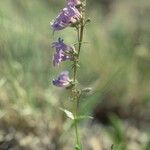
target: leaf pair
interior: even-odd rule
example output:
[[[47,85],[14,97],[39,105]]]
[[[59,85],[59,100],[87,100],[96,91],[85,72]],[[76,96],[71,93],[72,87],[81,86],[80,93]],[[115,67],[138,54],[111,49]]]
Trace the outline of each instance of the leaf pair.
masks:
[[[93,117],[89,116],[82,115],[82,116],[75,117],[72,112],[69,111],[65,109],[61,108],[58,108],[65,113],[67,117],[71,119],[72,120],[76,121],[80,121],[86,119],[93,119]]]

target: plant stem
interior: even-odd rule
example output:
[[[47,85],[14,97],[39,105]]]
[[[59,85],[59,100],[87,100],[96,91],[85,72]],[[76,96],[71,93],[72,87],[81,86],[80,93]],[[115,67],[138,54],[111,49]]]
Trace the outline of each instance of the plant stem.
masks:
[[[81,51],[82,41],[83,40],[83,30],[84,30],[84,26],[83,23],[82,24],[80,29],[79,40],[78,42],[79,42],[79,47],[78,47],[78,54],[77,54],[77,59],[79,59],[80,51]],[[83,20],[83,19],[82,19]],[[83,21],[82,22],[83,22]]]
[[[76,104],[75,105],[75,110],[74,114],[75,118],[75,131],[77,146],[79,146],[79,150],[82,150],[81,144],[80,142],[78,130],[78,113],[79,99],[78,92],[77,94],[78,90],[76,88],[76,82],[75,84],[77,77],[77,69],[78,61],[81,49],[83,37],[83,32],[84,28],[83,21],[82,19],[82,26],[81,24],[80,28],[77,29],[78,39],[78,45],[79,43],[78,47],[78,51],[77,55],[74,60],[73,77],[73,82],[75,83],[73,89],[74,90],[73,93],[73,100],[74,100]]]
[[[76,87],[77,71],[78,63],[81,49],[83,40],[84,27],[85,17],[85,7],[84,7],[82,12],[80,13],[82,13],[82,17],[80,27],[79,25],[77,29],[78,45],[78,51],[76,56],[74,56],[74,60],[73,75],[73,79],[74,85],[72,89],[73,91],[73,100],[74,100],[76,104],[75,105],[75,110],[74,114],[75,120],[75,131],[76,139],[77,147],[79,147],[75,149],[80,150],[82,150],[82,147],[80,141],[78,130],[78,114],[79,104],[79,100],[78,89]],[[85,0],[85,4],[86,6],[86,2]]]
[[[76,103],[75,106],[74,119],[75,117],[75,129],[76,141],[77,145],[80,145],[79,139],[78,128],[77,122],[78,114],[77,100],[78,102],[77,98],[76,91],[76,85],[75,81],[76,83],[77,69],[77,62],[75,59],[74,63],[73,78],[73,82],[75,83],[73,89],[72,88],[73,92],[73,101]]]

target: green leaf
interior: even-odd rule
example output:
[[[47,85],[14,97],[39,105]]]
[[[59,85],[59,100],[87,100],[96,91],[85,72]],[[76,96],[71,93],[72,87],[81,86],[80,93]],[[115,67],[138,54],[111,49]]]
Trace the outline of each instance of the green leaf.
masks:
[[[75,148],[76,150],[80,150],[80,149],[79,145],[76,145]]]
[[[74,118],[78,121],[86,119],[93,119],[93,117],[91,116],[79,116],[76,118]]]
[[[76,150],[82,150],[82,147],[80,145],[76,144],[75,149]]]
[[[73,126],[74,128],[74,126],[76,123],[77,122],[78,122],[85,119],[93,119],[93,117],[89,116],[78,116],[78,117],[73,119],[73,121],[70,126],[70,130]]]
[[[65,109],[61,108],[58,108],[65,113],[67,117],[73,120],[75,119],[73,113]]]

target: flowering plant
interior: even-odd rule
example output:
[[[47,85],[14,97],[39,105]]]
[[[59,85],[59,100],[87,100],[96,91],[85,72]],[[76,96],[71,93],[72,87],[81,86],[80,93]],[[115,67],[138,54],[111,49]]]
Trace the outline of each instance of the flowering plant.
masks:
[[[69,89],[71,90],[71,94],[73,101],[77,104],[73,106],[75,107],[75,112],[73,113],[66,110],[64,111],[69,118],[73,119],[75,128],[76,140],[76,147],[75,145],[76,150],[82,150],[81,142],[80,141],[78,131],[78,120],[81,118],[86,118],[82,116],[79,116],[78,112],[79,106],[80,97],[83,91],[85,92],[86,90],[82,90],[78,88],[77,83],[77,73],[79,64],[80,53],[82,45],[83,40],[84,28],[87,22],[89,22],[89,19],[86,19],[85,16],[86,0],[68,0],[67,5],[51,23],[51,27],[53,28],[53,31],[59,31],[68,27],[72,27],[76,29],[78,42],[78,45],[76,49],[74,46],[69,46],[68,44],[64,43],[64,39],[58,38],[58,41],[52,43],[52,47],[53,49],[54,47],[55,51],[53,58],[53,65],[55,66],[59,66],[59,64],[65,61],[69,61],[72,63],[73,75],[72,79],[70,79],[68,71],[63,71],[58,77],[58,78],[53,80],[53,85],[57,86],[58,87]]]

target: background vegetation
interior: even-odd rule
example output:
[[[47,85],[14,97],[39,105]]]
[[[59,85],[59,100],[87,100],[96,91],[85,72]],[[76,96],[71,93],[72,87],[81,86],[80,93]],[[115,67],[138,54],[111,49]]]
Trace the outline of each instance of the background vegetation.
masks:
[[[84,146],[86,150],[98,150],[111,149],[111,145],[116,150],[148,150],[150,145],[149,138],[149,121],[150,78],[150,21],[149,17],[150,11],[150,5],[149,0],[93,0],[88,2],[87,14],[91,18],[91,22],[87,27],[84,40],[85,43],[82,50],[79,74],[79,80],[81,88],[85,86],[94,88],[92,94],[87,97],[83,97],[81,104],[81,114],[89,114],[94,116],[94,120],[85,121],[81,122],[82,135]],[[58,68],[53,68],[51,59],[53,54],[51,44],[60,34],[59,32],[53,36],[49,23],[65,5],[65,1],[47,0],[1,0],[0,3],[0,150],[4,150],[12,148],[14,150],[68,150],[72,149],[72,145],[74,141],[72,132],[70,130],[70,122],[57,107],[68,107],[71,109],[71,101],[67,99],[68,93],[52,86],[51,81],[59,72]],[[60,35],[65,38],[66,42],[74,44],[76,42],[75,38],[76,34],[72,29],[63,30]],[[68,65],[62,64],[60,70]]]

